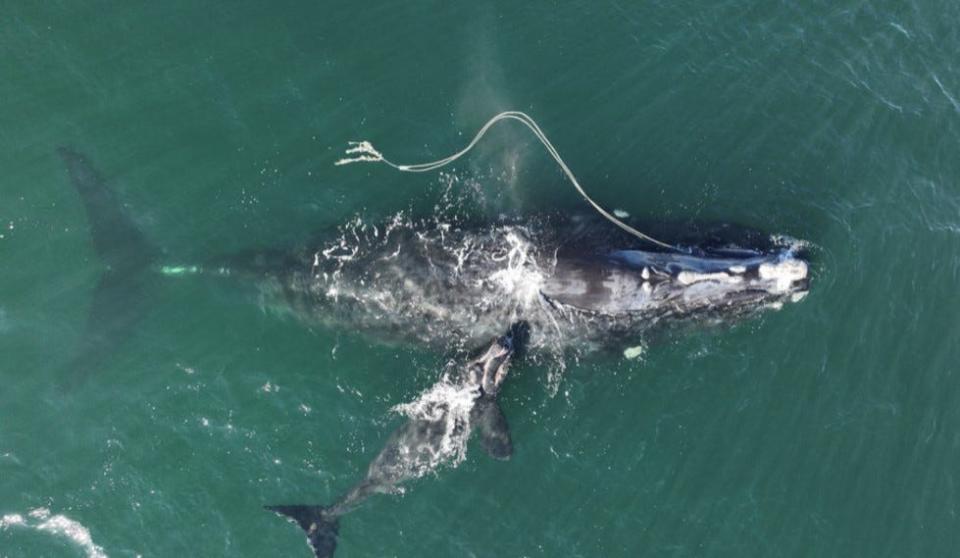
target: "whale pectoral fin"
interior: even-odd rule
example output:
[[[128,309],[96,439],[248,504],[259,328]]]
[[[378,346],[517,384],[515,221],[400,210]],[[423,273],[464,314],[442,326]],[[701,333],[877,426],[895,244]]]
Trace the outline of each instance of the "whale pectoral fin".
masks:
[[[491,457],[501,460],[509,459],[513,452],[512,441],[507,420],[498,403],[494,400],[484,399],[477,404],[475,419],[481,442],[484,449]]]

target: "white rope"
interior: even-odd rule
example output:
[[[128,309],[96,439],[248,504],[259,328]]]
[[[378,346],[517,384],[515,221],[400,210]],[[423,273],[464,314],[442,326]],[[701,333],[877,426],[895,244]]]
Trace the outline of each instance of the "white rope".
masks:
[[[597,204],[583,189],[572,172],[562,159],[557,151],[534,120],[525,113],[517,111],[506,111],[495,116],[484,125],[469,144],[461,150],[445,158],[432,162],[408,165],[401,165],[389,161],[367,141],[349,142],[350,146],[344,154],[352,156],[335,161],[337,166],[360,162],[382,162],[402,172],[428,172],[452,163],[470,151],[493,125],[502,120],[517,120],[530,129],[544,146],[582,197],[605,218],[628,233],[664,248],[677,251],[683,251],[674,246],[658,240],[624,223]]]

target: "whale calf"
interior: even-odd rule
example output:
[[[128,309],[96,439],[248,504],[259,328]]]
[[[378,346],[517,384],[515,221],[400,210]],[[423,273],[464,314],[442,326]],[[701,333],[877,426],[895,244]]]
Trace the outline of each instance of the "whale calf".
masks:
[[[310,546],[318,558],[329,558],[335,551],[340,518],[356,508],[371,495],[379,493],[397,493],[405,481],[421,477],[456,459],[456,454],[465,451],[466,442],[474,429],[480,433],[482,447],[493,457],[506,460],[512,453],[512,444],[506,420],[495,399],[506,377],[512,356],[525,344],[529,326],[519,321],[504,335],[493,341],[483,354],[445,376],[419,400],[415,415],[392,433],[385,445],[371,463],[364,478],[343,495],[337,502],[330,506],[308,505],[272,505],[265,508],[293,521],[305,531]],[[440,397],[430,397],[439,392],[444,394]]]

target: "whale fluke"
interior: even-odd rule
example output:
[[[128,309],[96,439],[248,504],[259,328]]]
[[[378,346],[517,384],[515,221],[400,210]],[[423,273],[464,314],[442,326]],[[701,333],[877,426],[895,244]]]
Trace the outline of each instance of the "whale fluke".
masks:
[[[105,268],[95,289],[87,324],[76,355],[69,364],[73,383],[78,382],[95,369],[130,332],[144,314],[143,293],[147,282],[143,272],[157,259],[159,252],[129,218],[121,203],[101,175],[85,156],[67,147],[60,147],[56,150],[67,171],[71,183],[79,195],[85,208],[95,251]]]
[[[338,518],[328,519],[323,515],[324,507],[312,505],[279,505],[277,506],[264,506],[267,510],[272,511],[296,523],[305,531],[309,544],[317,558],[328,558],[332,557],[336,548],[336,539],[339,528]]]

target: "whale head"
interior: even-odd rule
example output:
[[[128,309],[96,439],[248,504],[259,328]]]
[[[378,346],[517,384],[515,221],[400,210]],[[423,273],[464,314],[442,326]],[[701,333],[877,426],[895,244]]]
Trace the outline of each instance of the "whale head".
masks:
[[[470,362],[468,366],[470,380],[480,389],[481,396],[496,396],[503,382],[506,378],[513,355],[522,348],[529,336],[529,325],[525,322],[517,322],[503,335],[494,340],[482,355]]]
[[[778,308],[786,302],[797,302],[807,294],[810,281],[809,264],[805,258],[789,249],[764,253],[745,250],[733,250],[694,254],[620,250],[598,257],[561,260],[542,292],[552,302],[598,315],[615,317],[646,316],[656,319],[665,316],[687,317],[732,316],[769,307]]]

